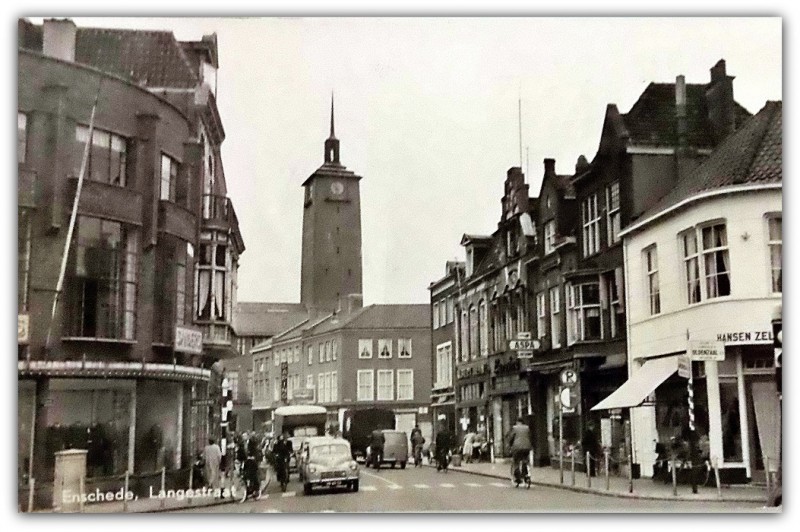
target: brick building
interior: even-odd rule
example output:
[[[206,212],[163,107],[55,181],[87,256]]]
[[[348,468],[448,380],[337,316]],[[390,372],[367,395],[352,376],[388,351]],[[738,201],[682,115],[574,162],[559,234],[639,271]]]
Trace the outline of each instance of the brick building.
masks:
[[[220,152],[224,134],[213,91],[217,65],[216,36],[179,43],[171,32],[77,28],[71,20],[47,20],[41,26],[19,21],[18,136],[19,374],[19,482],[32,475],[42,487],[53,476],[54,452],[67,448],[87,448],[89,484],[130,470],[135,476],[161,470],[184,473],[194,451],[202,446],[207,436],[219,432],[219,411],[214,405],[220,378],[218,360],[235,355],[230,323],[235,297],[238,256],[245,250],[233,207],[227,196]],[[86,169],[62,289],[53,321],[51,314],[80,171],[87,143]],[[89,127],[96,99],[93,135]]]

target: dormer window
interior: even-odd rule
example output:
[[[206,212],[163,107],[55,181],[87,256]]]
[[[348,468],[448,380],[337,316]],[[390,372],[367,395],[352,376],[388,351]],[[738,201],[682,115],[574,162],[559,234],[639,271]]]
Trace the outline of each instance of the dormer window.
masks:
[[[466,276],[469,277],[471,276],[474,270],[474,255],[473,250],[471,247],[466,250]]]

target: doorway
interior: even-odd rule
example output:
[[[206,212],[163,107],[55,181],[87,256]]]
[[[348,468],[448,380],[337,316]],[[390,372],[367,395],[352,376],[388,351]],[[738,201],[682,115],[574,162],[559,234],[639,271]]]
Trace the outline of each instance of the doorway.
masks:
[[[747,375],[745,381],[747,408],[747,422],[750,429],[748,436],[748,443],[750,454],[751,477],[753,482],[765,483],[767,467],[773,476],[777,472],[779,455],[781,426],[780,411],[777,395],[777,388],[774,380],[765,375]]]

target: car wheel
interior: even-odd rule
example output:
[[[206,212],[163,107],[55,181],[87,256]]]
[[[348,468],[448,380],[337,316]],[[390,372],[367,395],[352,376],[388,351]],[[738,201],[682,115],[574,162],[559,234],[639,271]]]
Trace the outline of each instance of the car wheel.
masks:
[[[311,495],[312,491],[312,485],[309,483],[304,483],[304,494],[307,495]]]
[[[358,492],[359,490],[359,480],[356,480],[352,482],[352,491],[354,492]]]
[[[406,462],[401,462],[400,467],[401,469],[405,469],[406,467]]]

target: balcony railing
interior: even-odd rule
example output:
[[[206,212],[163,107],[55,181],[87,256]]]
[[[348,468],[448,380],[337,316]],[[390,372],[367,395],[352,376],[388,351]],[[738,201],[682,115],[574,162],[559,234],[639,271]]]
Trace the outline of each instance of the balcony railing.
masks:
[[[203,340],[204,344],[219,346],[232,346],[233,337],[229,323],[198,323],[197,325],[200,327],[203,333]]]
[[[214,194],[204,194],[202,198],[202,215],[204,222],[209,225],[213,225],[232,230],[236,245],[239,253],[244,252],[244,244],[239,229],[238,219],[232,202],[228,197]]]

